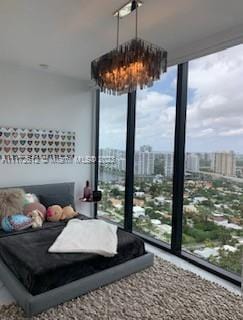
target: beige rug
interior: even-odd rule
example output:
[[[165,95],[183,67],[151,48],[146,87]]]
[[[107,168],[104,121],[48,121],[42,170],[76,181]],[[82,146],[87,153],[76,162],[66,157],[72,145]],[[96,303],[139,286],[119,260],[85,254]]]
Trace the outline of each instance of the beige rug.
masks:
[[[131,320],[136,319],[143,320],[158,320],[162,319],[187,320],[239,320],[243,319],[243,298],[240,297],[217,285],[202,279],[194,274],[176,267],[169,263],[160,259],[156,259],[155,266],[144,271],[130,276],[118,282],[92,292],[86,295],[52,309],[32,319],[46,319],[55,320],[59,319],[96,320]],[[0,309],[0,320],[25,319],[22,310],[14,304],[9,306],[5,306]]]

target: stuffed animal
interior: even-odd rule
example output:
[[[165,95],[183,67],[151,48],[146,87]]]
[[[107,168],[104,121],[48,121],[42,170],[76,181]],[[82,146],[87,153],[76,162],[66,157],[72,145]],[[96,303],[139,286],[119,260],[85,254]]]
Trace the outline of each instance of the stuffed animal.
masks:
[[[42,213],[43,217],[43,220],[47,219],[46,218],[46,209],[41,203],[37,202],[33,203],[31,203],[25,206],[23,212],[26,216],[27,215],[32,212],[37,210]]]
[[[74,210],[71,206],[67,206],[62,209],[59,205],[55,205],[50,207],[47,209],[47,220],[51,222],[57,222],[63,220],[67,220],[75,217],[79,214],[78,213],[74,211]]]
[[[23,211],[23,207],[25,192],[21,189],[3,189],[1,190],[0,191],[0,217],[1,219],[6,216],[9,216],[14,215],[17,213],[22,213]]]
[[[63,209],[62,210],[61,206],[58,205],[54,205],[50,207],[47,210],[47,220],[51,222],[56,222],[60,221],[62,217]]]
[[[2,229],[6,232],[10,232],[23,230],[28,228],[32,226],[32,219],[20,213],[18,214],[16,214],[9,216],[4,217],[1,222]]]
[[[24,199],[24,206],[25,206],[32,203],[39,202],[39,201],[38,197],[34,194],[28,193],[26,193]]]
[[[33,211],[28,213],[28,216],[32,218],[32,228],[41,228],[43,224],[44,220],[44,217],[42,212],[38,210],[33,210]]]
[[[63,210],[61,220],[64,220],[73,218],[77,216],[78,214],[78,213],[74,211],[74,209],[70,206],[72,205],[68,206],[67,206],[63,208]]]

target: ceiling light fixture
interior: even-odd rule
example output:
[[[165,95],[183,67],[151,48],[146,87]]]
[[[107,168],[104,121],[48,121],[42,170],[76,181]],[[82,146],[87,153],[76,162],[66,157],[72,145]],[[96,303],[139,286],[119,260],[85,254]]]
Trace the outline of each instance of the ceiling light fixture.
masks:
[[[136,5],[135,1],[130,1],[127,3],[119,9],[115,11],[113,15],[116,16],[120,15],[118,16],[121,18],[122,18],[130,14],[135,10],[136,10]],[[142,1],[137,1],[137,6],[140,7],[142,6]]]
[[[133,0],[128,3],[123,7],[115,12],[114,15],[117,16],[117,48],[91,62],[91,77],[99,87],[101,91],[110,94],[118,95],[134,91],[139,87],[141,89],[152,86],[154,81],[159,80],[161,73],[166,72],[167,66],[167,51],[159,47],[144,40],[138,38],[138,7],[141,6],[141,1]],[[121,10],[124,16],[125,10],[128,14],[132,12],[134,9],[136,13],[135,38],[123,44],[119,45],[119,25]]]

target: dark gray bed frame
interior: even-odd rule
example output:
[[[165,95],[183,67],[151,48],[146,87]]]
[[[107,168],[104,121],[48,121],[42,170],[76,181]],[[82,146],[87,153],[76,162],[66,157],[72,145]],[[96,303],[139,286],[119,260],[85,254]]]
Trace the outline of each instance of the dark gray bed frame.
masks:
[[[121,279],[131,274],[142,270],[153,265],[154,255],[150,253],[143,254],[144,255],[113,267],[78,280],[38,295],[32,296],[11,271],[0,258],[0,279],[13,296],[17,302],[24,310],[27,317],[30,317],[57,305],[87,293],[93,290]],[[73,199],[72,204],[74,204],[74,183],[66,183],[62,184],[57,184],[37,186],[32,186],[22,187],[25,191],[35,193],[43,196],[46,194],[50,195],[50,192],[57,192],[60,196],[68,193]]]

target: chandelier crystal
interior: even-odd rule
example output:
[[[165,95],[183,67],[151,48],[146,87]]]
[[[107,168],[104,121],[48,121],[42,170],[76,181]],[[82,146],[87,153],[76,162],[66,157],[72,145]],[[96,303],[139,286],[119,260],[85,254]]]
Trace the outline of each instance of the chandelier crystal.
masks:
[[[135,1],[136,7],[136,37],[133,39],[123,44],[119,45],[119,10],[118,13],[117,40],[117,48],[91,62],[91,77],[99,87],[102,92],[110,94],[119,95],[134,91],[138,87],[141,89],[152,86],[153,82],[160,79],[161,73],[166,72],[167,66],[167,51],[157,46],[137,37],[137,10],[138,8],[137,1]]]

